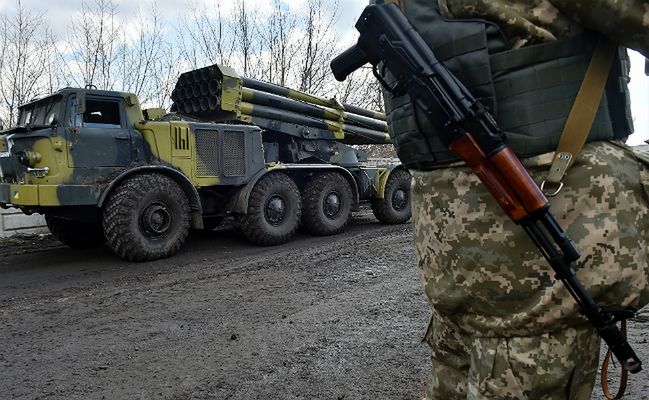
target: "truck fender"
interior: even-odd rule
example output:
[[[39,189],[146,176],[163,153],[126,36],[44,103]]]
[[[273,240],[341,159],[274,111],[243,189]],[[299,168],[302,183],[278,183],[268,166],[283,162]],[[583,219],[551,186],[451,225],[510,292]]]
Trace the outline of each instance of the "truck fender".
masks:
[[[195,229],[203,229],[202,210],[202,206],[198,192],[186,176],[180,172],[170,167],[162,165],[151,165],[149,166],[142,166],[130,169],[122,173],[115,178],[102,193],[98,202],[98,207],[102,208],[104,203],[107,198],[109,193],[122,181],[129,176],[136,174],[143,174],[156,172],[161,173],[169,177],[180,185],[188,199],[190,210],[190,226]]]
[[[247,212],[249,196],[256,183],[264,176],[268,173],[272,171],[278,170],[278,168],[271,168],[273,169],[264,168],[257,172],[250,180],[247,184],[239,189],[231,198],[227,208],[229,212],[240,214],[246,214]]]
[[[348,181],[352,190],[353,200],[352,209],[357,210],[359,205],[359,192],[358,185],[350,171],[342,167],[334,165],[310,164],[283,164],[260,170],[250,181],[233,195],[228,206],[228,211],[240,214],[246,214],[247,212],[249,197],[256,183],[264,176],[268,173],[276,171],[283,171],[290,176],[294,176],[303,173],[314,172],[326,170],[334,170],[341,173]]]
[[[388,179],[393,172],[397,170],[406,170],[401,163],[396,164],[391,164],[384,169],[386,170],[379,173],[377,185],[376,190],[376,198],[384,198],[385,192],[385,188],[387,184]]]

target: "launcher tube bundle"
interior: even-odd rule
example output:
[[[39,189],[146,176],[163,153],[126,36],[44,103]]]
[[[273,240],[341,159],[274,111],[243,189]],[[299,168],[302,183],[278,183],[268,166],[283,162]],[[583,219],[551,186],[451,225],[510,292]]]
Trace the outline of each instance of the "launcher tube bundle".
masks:
[[[347,104],[342,104],[334,99],[327,99],[273,84],[253,79],[240,77],[232,68],[216,65],[207,67],[183,73],[180,77],[172,93],[173,111],[200,119],[218,122],[234,120],[257,125],[264,129],[308,138],[333,139],[350,144],[383,144],[391,142],[388,134],[384,114]]]

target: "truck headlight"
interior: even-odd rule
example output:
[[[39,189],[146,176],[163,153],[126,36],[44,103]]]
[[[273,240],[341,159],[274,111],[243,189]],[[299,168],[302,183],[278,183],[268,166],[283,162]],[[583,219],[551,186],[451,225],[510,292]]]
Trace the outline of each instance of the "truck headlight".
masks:
[[[24,165],[31,167],[33,167],[42,160],[42,155],[38,152],[29,150],[25,150],[18,153],[17,154],[18,161]]]

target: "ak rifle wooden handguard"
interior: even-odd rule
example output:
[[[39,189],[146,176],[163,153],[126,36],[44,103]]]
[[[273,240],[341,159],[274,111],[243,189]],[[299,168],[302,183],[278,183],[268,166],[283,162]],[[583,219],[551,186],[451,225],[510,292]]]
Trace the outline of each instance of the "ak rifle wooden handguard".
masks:
[[[458,138],[449,144],[449,149],[468,165],[485,185],[489,191],[509,217],[517,223],[528,216],[528,212],[518,199],[516,195],[507,184],[504,177],[496,167],[484,154],[479,146],[470,134],[464,133],[458,136]]]
[[[489,159],[506,179],[507,184],[516,194],[522,203],[527,212],[531,214],[539,212],[548,208],[549,203],[546,197],[510,147],[506,146],[495,154],[489,157]]]

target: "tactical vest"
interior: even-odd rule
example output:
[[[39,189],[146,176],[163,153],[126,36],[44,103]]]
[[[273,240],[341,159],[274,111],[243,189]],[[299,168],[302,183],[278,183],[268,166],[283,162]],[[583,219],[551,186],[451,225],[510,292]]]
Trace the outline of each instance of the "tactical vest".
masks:
[[[408,0],[402,2],[405,15],[438,57],[491,112],[506,135],[509,144],[520,157],[528,157],[556,150],[565,123],[586,71],[597,41],[597,35],[589,33],[573,38],[515,49],[511,48],[498,25],[482,19],[467,19],[447,20],[440,13],[434,0]],[[412,104],[408,95],[396,97],[385,91],[385,103],[389,128],[399,157],[407,168],[427,170],[458,160],[439,140],[438,131],[444,127],[434,125]],[[628,87],[630,65],[626,49],[619,48],[609,75],[604,94],[588,137],[588,141],[618,138],[625,138],[633,132]],[[393,83],[393,77],[384,71],[383,75],[388,83]],[[443,121],[442,115],[434,120]]]

